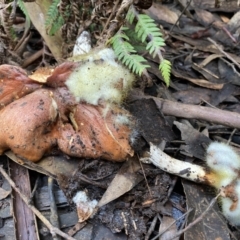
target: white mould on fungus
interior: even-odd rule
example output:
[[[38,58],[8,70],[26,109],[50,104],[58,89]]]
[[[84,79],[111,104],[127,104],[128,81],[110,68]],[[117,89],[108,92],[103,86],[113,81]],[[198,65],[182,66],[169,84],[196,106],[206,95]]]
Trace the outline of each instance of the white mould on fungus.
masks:
[[[240,158],[238,154],[228,145],[223,143],[217,142],[212,142],[207,149],[207,153],[206,160],[208,166],[217,176],[215,183],[213,183],[214,186],[218,188],[225,186],[229,184],[235,179],[238,177],[238,172],[240,169]]]
[[[223,215],[227,218],[230,223],[235,226],[240,226],[240,181],[239,177],[240,165],[240,157],[233,148],[226,144],[218,142],[212,142],[209,146],[207,150],[207,154],[206,158],[207,164],[211,171],[209,177],[215,180],[211,184],[221,191],[220,203]]]
[[[116,61],[116,57],[112,49],[108,48],[91,51],[89,54],[81,55],[74,57],[72,61],[80,61],[79,67],[74,70],[66,81],[65,84],[78,102],[83,101],[90,104],[97,105],[100,100],[107,102],[120,104],[125,96],[132,86],[135,79],[134,75],[126,68],[120,64]]]
[[[236,226],[240,226],[240,186],[240,180],[237,180],[235,184],[234,185],[234,189],[231,189],[236,192],[233,192],[234,196],[235,194],[234,199],[227,197],[221,197],[220,202],[223,215],[227,218],[231,225]],[[231,193],[232,195],[232,192]]]

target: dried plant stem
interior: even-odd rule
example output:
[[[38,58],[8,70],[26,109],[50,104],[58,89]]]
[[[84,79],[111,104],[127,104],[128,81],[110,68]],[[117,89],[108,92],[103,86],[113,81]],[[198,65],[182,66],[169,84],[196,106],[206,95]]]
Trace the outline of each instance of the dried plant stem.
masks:
[[[33,212],[46,226],[50,231],[52,235],[53,236],[57,234],[60,236],[61,236],[68,240],[75,240],[75,238],[70,237],[70,236],[63,232],[59,229],[55,227],[53,227],[49,221],[42,215],[40,211],[33,206],[29,204],[29,200],[25,195],[21,193],[19,189],[16,185],[8,175],[5,171],[1,165],[0,167],[0,171],[4,178],[8,181],[11,186],[19,195],[25,203]]]
[[[232,57],[221,48],[213,39],[209,38],[207,38],[208,40],[209,41],[214,44],[221,53],[225,55],[225,57],[229,59],[231,61],[239,68],[240,68],[240,64]]]

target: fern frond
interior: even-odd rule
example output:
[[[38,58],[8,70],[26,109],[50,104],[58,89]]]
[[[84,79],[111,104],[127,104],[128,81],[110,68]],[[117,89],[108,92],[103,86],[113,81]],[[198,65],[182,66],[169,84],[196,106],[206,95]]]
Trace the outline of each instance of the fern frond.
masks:
[[[53,0],[53,1],[49,8],[47,13],[47,17],[45,23],[45,27],[49,35],[54,35],[60,28],[64,23],[64,19],[63,18],[60,14],[57,7],[60,1],[61,0]]]
[[[154,58],[157,55],[160,61],[159,69],[167,86],[169,86],[170,82],[171,65],[170,61],[164,59],[162,55],[163,48],[161,47],[165,46],[165,42],[162,34],[160,30],[156,24],[154,20],[147,15],[138,13],[134,6],[131,6],[127,14],[126,19],[130,24],[133,24],[135,18],[137,22],[134,29],[135,34],[133,38],[128,32],[132,31],[125,27],[122,27],[118,33],[108,41],[112,44],[113,49],[119,60],[134,72],[140,75],[149,67],[145,58],[138,54],[137,53],[136,48],[131,45],[130,42],[133,43],[134,41],[138,42],[142,42],[142,48],[146,49]]]
[[[163,59],[160,64],[159,67],[160,70],[164,80],[167,86],[169,86],[170,82],[171,66],[171,62],[165,59]]]
[[[165,46],[165,42],[159,29],[155,23],[156,22],[147,15],[143,14],[139,14],[138,17],[138,22],[135,28],[137,35],[141,40],[143,42],[145,42],[148,37],[149,41],[146,48],[153,57],[155,57],[157,51],[163,46]]]
[[[52,26],[49,31],[48,34],[52,36],[53,35],[63,26],[64,22],[64,20],[62,16],[60,15],[59,15],[56,20],[54,24],[52,24]]]
[[[156,35],[157,30],[160,34],[160,32],[156,25],[155,24],[153,19],[152,19],[148,16],[144,14],[140,14],[137,16],[138,20],[138,21],[135,28],[135,32],[136,32],[138,37],[140,38],[142,42],[146,41],[146,39],[150,34],[153,35],[153,34]]]
[[[150,54],[151,54],[154,58],[156,54],[160,47],[161,48],[163,46],[165,46],[165,43],[163,38],[160,38],[158,37],[153,39],[149,42],[148,43],[146,47],[146,50],[148,50]]]
[[[129,40],[127,36],[122,32],[120,30],[120,32],[116,34],[113,38],[110,39],[110,44],[111,42],[114,51],[119,61],[120,61],[135,73],[139,75],[141,75],[145,69],[149,67],[150,66],[146,64],[146,58],[145,60],[142,56],[135,54],[133,54],[137,52],[134,48],[129,42],[125,41],[124,40],[124,39]]]
[[[130,8],[126,16],[126,20],[131,24],[132,24],[135,17],[135,16],[134,12],[132,8]]]

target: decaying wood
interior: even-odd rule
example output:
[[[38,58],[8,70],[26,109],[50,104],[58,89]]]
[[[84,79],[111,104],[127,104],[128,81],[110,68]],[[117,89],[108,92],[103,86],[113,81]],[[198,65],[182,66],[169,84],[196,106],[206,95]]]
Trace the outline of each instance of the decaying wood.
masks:
[[[53,227],[51,223],[44,217],[43,216],[40,211],[35,208],[34,206],[30,205],[29,204],[29,199],[23,194],[21,192],[14,182],[12,180],[5,171],[1,165],[0,167],[0,171],[3,176],[9,183],[14,190],[18,193],[21,198],[25,203],[34,213],[46,226],[50,231],[53,236],[57,234],[63,237],[68,240],[75,240],[75,238],[70,237],[70,236],[63,232],[59,229],[55,227]]]
[[[56,203],[53,189],[54,179],[50,177],[48,179],[48,188],[50,203],[50,210],[51,212],[50,217],[50,221],[53,226],[57,228],[60,228],[59,219]],[[61,240],[60,237],[55,235],[53,238],[55,240]]]
[[[13,211],[15,222],[15,227],[17,236],[21,236],[23,240],[24,239],[28,239],[37,240],[38,238],[37,233],[36,235],[37,229],[36,220],[34,214],[21,198],[15,191],[12,192],[13,196],[13,207],[14,211]],[[12,161],[9,161],[9,169],[11,177],[15,183],[16,181],[19,188],[22,193],[29,197],[31,193],[31,189],[28,169],[25,168],[19,165]],[[28,231],[25,230],[27,229]]]

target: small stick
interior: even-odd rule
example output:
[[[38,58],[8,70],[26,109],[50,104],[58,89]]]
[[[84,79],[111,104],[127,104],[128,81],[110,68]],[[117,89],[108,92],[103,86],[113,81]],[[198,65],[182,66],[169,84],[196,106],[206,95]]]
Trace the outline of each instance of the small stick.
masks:
[[[214,205],[217,201],[218,197],[222,194],[220,192],[216,197],[212,199],[209,205],[203,213],[192,222],[190,223],[189,224],[187,227],[180,231],[169,239],[166,240],[172,240],[181,235],[186,231],[188,230],[199,222],[202,221],[205,216]]]
[[[144,240],[148,240],[150,237],[150,236],[153,232],[155,228],[158,218],[158,214],[157,213],[152,221],[147,233],[145,236]]]
[[[31,64],[35,61],[42,56],[43,52],[43,49],[41,49],[39,50],[33,54],[25,60],[24,61],[22,64],[22,67],[25,68]]]
[[[50,213],[51,211],[50,220],[51,224],[55,227],[60,228],[60,226],[59,221],[57,208],[55,200],[54,192],[53,187],[54,179],[50,177],[48,177],[48,190],[50,202]],[[62,239],[60,237],[55,235],[53,238],[54,240],[58,240]]]
[[[32,205],[33,201],[33,198],[37,189],[40,177],[39,179],[39,176],[38,176],[35,182],[34,187],[29,198],[29,205]]]
[[[175,220],[165,229],[164,229],[160,232],[153,238],[150,240],[155,240],[169,229],[172,228],[170,227],[174,225],[172,224],[174,224],[179,220],[183,218],[189,214],[193,209],[190,208],[188,211],[181,216]],[[174,237],[175,239],[175,236]]]
[[[63,237],[68,240],[76,240],[76,239],[71,237],[57,228],[52,226],[52,224],[42,215],[40,211],[33,206],[28,203],[29,201],[27,197],[23,194],[21,193],[19,189],[16,185],[8,175],[5,171],[1,165],[0,167],[0,171],[1,173],[4,177],[9,183],[14,190],[16,191],[25,203],[34,213],[46,226],[50,231],[52,235],[53,236],[57,234]]]
[[[220,52],[226,56],[226,58],[227,58],[235,64],[236,64],[237,67],[240,68],[240,66],[238,62],[232,57],[221,48],[213,39],[209,38],[207,38],[208,40],[209,41],[215,45]]]

